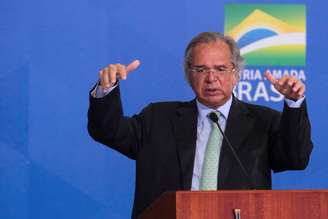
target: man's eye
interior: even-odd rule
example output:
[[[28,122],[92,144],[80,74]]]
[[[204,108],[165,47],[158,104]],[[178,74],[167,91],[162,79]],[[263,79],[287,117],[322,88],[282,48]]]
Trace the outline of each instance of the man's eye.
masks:
[[[205,69],[203,68],[199,68],[198,67],[197,72],[202,73],[206,72],[205,71]]]
[[[216,68],[214,69],[218,72],[225,72],[226,70],[227,69],[223,68],[219,67],[221,68]]]

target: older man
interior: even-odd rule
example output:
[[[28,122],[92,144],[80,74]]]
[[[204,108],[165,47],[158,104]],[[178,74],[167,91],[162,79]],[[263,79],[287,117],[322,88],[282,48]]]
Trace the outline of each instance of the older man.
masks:
[[[135,197],[132,218],[138,216],[145,208],[165,191],[186,190],[247,189],[271,189],[271,171],[278,171],[303,169],[307,166],[312,148],[310,128],[304,95],[305,87],[302,82],[293,77],[284,77],[278,80],[268,73],[265,75],[275,88],[285,96],[283,114],[266,107],[249,104],[238,100],[233,96],[232,91],[238,80],[242,62],[238,47],[232,38],[218,33],[206,32],[194,37],[187,47],[185,54],[185,75],[197,98],[189,102],[166,102],[149,104],[140,114],[130,117],[123,117],[118,79],[127,79],[128,74],[139,66],[140,62],[137,60],[128,65],[112,64],[100,71],[100,83],[91,91],[88,118],[88,129],[91,136],[96,140],[114,149],[131,158],[136,160],[136,180]],[[217,114],[219,124],[230,141],[232,149],[208,116],[212,111]],[[236,159],[233,149],[241,161],[243,168]]]

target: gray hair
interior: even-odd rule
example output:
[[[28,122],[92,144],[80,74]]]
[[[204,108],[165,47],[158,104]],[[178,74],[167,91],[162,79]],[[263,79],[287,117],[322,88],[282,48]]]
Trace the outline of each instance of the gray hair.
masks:
[[[197,45],[205,43],[205,44],[212,43],[219,41],[222,41],[226,43],[229,47],[231,54],[231,61],[236,71],[236,73],[239,77],[239,72],[242,70],[244,62],[243,63],[243,58],[241,57],[239,48],[237,44],[233,38],[229,36],[226,36],[218,32],[202,32],[193,38],[188,45],[185,51],[184,62],[184,69],[185,75],[189,82],[189,71],[191,63],[192,57],[192,51]]]

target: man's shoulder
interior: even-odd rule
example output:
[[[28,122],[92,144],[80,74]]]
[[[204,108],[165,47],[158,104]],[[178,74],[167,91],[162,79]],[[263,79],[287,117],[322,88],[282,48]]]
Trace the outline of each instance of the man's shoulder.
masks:
[[[195,100],[190,100],[192,101],[169,101],[153,102],[150,104],[149,105],[153,110],[160,111],[173,111],[186,108],[192,108],[196,107]]]
[[[235,102],[238,107],[244,108],[244,109],[249,111],[250,113],[254,113],[258,115],[265,114],[263,115],[270,114],[280,114],[281,112],[272,108],[271,108],[267,106],[251,103],[236,99],[235,98]]]
[[[139,115],[142,115],[146,120],[150,121],[155,119],[163,122],[173,119],[171,118],[176,118],[176,116],[183,115],[197,115],[197,109],[195,101],[167,101],[163,102],[153,102],[144,108],[143,109]]]

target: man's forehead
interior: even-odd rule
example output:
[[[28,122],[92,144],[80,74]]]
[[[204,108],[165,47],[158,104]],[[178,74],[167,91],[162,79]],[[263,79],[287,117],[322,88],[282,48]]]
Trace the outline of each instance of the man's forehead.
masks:
[[[211,59],[217,59],[217,61],[221,60],[221,61],[229,59],[230,62],[231,55],[232,55],[228,45],[224,41],[218,40],[218,41],[207,43],[201,43],[194,47],[191,57],[193,62],[197,60],[198,61],[210,58]]]
[[[196,45],[194,48],[200,49],[207,48],[220,47],[224,47],[229,48],[228,44],[225,42],[219,39],[215,40],[217,41],[207,42],[202,42]]]

